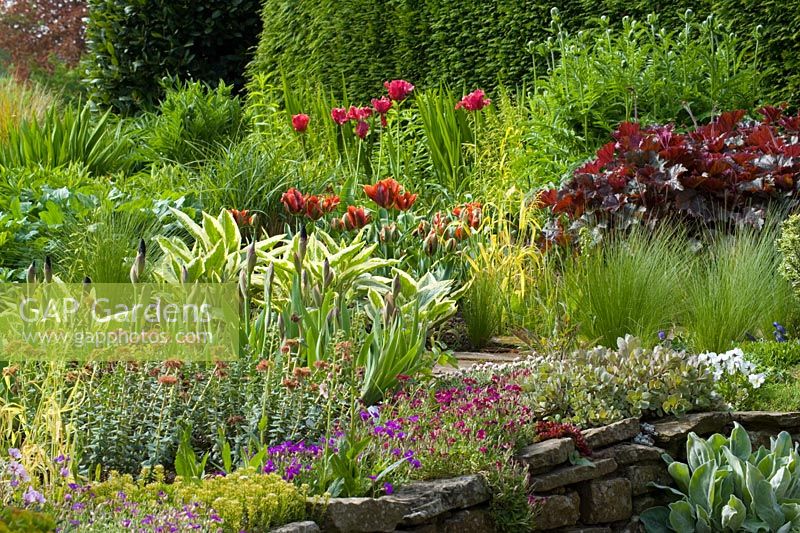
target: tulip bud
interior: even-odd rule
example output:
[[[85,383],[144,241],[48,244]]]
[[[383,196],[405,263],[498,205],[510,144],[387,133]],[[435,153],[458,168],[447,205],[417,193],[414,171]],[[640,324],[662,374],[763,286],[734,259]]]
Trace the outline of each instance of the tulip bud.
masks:
[[[332,230],[337,231],[343,231],[345,228],[345,222],[344,218],[335,218],[335,217],[330,220],[330,225]]]
[[[92,282],[91,278],[89,276],[85,276],[82,283],[83,291],[84,293],[88,294],[90,290]]]
[[[185,264],[181,264],[181,278],[180,280],[182,284],[186,284],[189,283],[189,273],[187,268]]]
[[[457,243],[456,239],[451,237],[445,243],[445,251],[449,253],[455,252],[457,248]]]
[[[251,243],[249,247],[247,248],[246,261],[247,272],[248,276],[252,274],[255,268],[257,256],[256,258],[255,238]]]
[[[52,263],[49,255],[45,257],[44,266],[44,279],[46,283],[52,283],[53,274]]]
[[[247,298],[248,280],[247,270],[241,268],[239,278],[239,284],[238,282],[240,294],[244,300]]]
[[[321,307],[323,302],[323,298],[318,286],[314,286],[311,292],[312,294],[312,298],[315,303],[318,307]]]
[[[326,258],[323,265],[323,287],[326,288],[332,283],[333,279],[333,273],[330,266],[329,260]]]
[[[421,237],[427,233],[430,229],[430,223],[425,220],[421,220],[414,232],[414,235]]]
[[[308,273],[307,271],[303,270],[301,274],[301,286],[303,291],[305,292],[310,290],[310,282],[309,278]]]
[[[281,313],[278,317],[277,323],[280,336],[283,339],[285,339],[286,333],[285,321],[282,314]]]
[[[271,292],[272,284],[274,280],[274,262],[270,262],[266,272],[264,284],[265,288],[265,292]]]
[[[338,307],[333,307],[330,311],[326,317],[326,322],[331,325],[338,315]]]
[[[304,224],[301,228],[299,244],[299,257],[301,261],[304,259],[307,247],[308,235],[305,225]]]
[[[438,238],[435,232],[430,232],[424,241],[423,246],[424,250],[426,254],[431,256],[435,254],[438,248]]]
[[[27,270],[26,276],[27,282],[28,284],[32,284],[36,283],[36,264],[35,259],[30,265]]]
[[[401,290],[401,282],[399,274],[396,274],[392,282],[392,295],[395,301],[399,297]]]
[[[137,253],[136,259],[136,263],[138,267],[140,276],[144,272],[146,255],[146,247],[144,239],[140,237]]]
[[[391,243],[396,239],[397,235],[397,229],[396,224],[392,223],[384,226],[381,228],[379,237],[382,242]]]
[[[131,267],[129,275],[132,283],[136,285],[144,271],[145,266],[146,250],[144,239],[140,239],[138,249],[137,255]]]
[[[393,317],[396,309],[394,299],[392,295],[387,293],[385,297],[384,318],[384,323],[388,325]]]

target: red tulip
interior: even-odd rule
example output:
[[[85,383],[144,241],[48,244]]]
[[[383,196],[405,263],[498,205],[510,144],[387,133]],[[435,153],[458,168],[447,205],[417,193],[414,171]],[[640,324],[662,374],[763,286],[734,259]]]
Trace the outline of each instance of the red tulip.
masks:
[[[384,87],[386,88],[390,98],[395,101],[401,101],[407,98],[414,89],[414,85],[404,80],[393,80],[391,81],[384,82]]]
[[[448,223],[448,222],[444,215],[440,212],[436,212],[433,217],[431,223],[432,228],[431,232],[442,236]]]
[[[331,116],[334,121],[338,125],[342,125],[346,123],[349,119],[347,110],[343,108],[333,108],[331,111]]]
[[[329,195],[324,197],[322,203],[322,208],[323,212],[328,213],[332,212],[340,203],[340,198],[336,195]]]
[[[348,119],[357,121],[364,120],[372,115],[373,109],[367,106],[363,107],[350,106],[347,116],[348,116]]]
[[[357,207],[352,205],[347,207],[347,211],[342,219],[345,229],[349,230],[360,229],[367,225],[371,220],[370,216],[366,211],[364,207]]]
[[[391,108],[393,103],[391,99],[390,99],[385,96],[383,96],[379,99],[373,98],[371,102],[374,109],[380,116],[381,124],[384,129],[387,125],[386,115]]]
[[[383,115],[387,113],[391,109],[392,105],[392,100],[383,95],[380,99],[374,98],[371,101],[372,105],[374,109],[378,114]]]
[[[463,204],[463,206],[458,206],[453,209],[453,215],[461,220],[470,227],[476,229],[480,226],[481,220],[482,210],[480,202],[471,202]]]
[[[281,201],[285,206],[287,210],[290,214],[297,215],[302,214],[305,209],[305,197],[300,191],[295,188],[291,188],[281,195]]]
[[[412,207],[416,200],[418,195],[416,194],[412,194],[408,192],[404,192],[404,194],[400,194],[396,196],[395,201],[395,207],[401,211],[406,211]]]
[[[309,124],[310,118],[307,114],[300,113],[292,116],[292,125],[295,131],[299,133],[305,133]]]
[[[369,131],[369,124],[363,120],[359,120],[355,127],[355,135],[359,137],[362,141],[366,136]]]
[[[491,104],[491,100],[485,97],[484,90],[478,89],[465,96],[456,104],[455,109],[460,109],[462,108],[468,111],[478,111]]]
[[[398,182],[392,178],[387,178],[372,185],[363,185],[364,191],[371,200],[381,207],[388,209],[392,207],[399,192],[400,186]]]
[[[252,216],[250,215],[248,210],[242,210],[230,209],[229,211],[233,217],[238,226],[244,226],[252,224]]]
[[[317,220],[321,218],[325,213],[322,207],[322,201],[319,196],[315,195],[308,195],[304,198],[305,204],[305,216],[313,220]]]
[[[305,205],[305,215],[312,220],[317,220],[326,214],[334,210],[340,202],[339,196],[334,195],[330,195],[322,197],[315,195],[307,195],[304,197]]]

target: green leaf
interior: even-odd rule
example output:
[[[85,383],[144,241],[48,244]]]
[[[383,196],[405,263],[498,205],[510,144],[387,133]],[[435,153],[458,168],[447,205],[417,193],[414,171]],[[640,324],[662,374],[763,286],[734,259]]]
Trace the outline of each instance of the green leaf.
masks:
[[[661,505],[660,507],[653,507],[644,511],[640,515],[640,519],[647,533],[668,533],[670,530],[668,526],[670,513],[670,509]]]
[[[716,467],[713,462],[708,462],[699,466],[692,474],[689,485],[689,496],[692,503],[696,506],[703,507],[707,512],[712,510],[710,501],[713,497],[713,489]]]
[[[723,507],[721,515],[721,523],[724,528],[728,528],[734,531],[738,531],[744,522],[747,512],[744,503],[734,495],[731,495],[727,504]]]
[[[684,494],[689,495],[690,470],[687,464],[675,461],[668,465],[668,471],[679,488]]]
[[[740,424],[736,423],[735,424],[730,437],[730,448],[732,453],[739,458],[744,461],[748,460],[752,452],[752,445],[749,436],[744,428]]]
[[[685,501],[679,501],[669,505],[670,512],[669,515],[669,524],[674,531],[682,533],[692,533],[696,531],[695,524],[695,517],[694,510],[691,504]]]

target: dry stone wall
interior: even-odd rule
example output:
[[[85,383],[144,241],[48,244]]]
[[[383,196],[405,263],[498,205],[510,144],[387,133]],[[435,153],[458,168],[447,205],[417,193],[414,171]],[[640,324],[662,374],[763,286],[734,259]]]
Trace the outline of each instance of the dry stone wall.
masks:
[[[671,485],[671,480],[662,457],[665,452],[680,460],[685,460],[686,438],[691,431],[701,436],[730,432],[734,421],[741,423],[750,433],[755,446],[769,445],[769,438],[784,430],[800,441],[800,413],[736,412],[696,413],[649,423],[633,418],[584,432],[585,439],[592,450],[591,465],[570,463],[575,448],[571,438],[553,439],[533,444],[521,450],[516,459],[527,467],[529,487],[537,503],[538,513],[535,525],[536,530],[576,533],[638,532],[642,530],[638,517],[641,512],[653,506],[669,504],[670,496],[652,484]],[[317,520],[292,524],[276,529],[273,533],[370,533],[374,532],[441,533],[494,533],[494,528],[488,508],[491,497],[490,488],[483,477],[478,474],[449,479],[412,483],[392,495],[379,498],[336,498],[326,501],[310,499],[309,508],[322,516]]]

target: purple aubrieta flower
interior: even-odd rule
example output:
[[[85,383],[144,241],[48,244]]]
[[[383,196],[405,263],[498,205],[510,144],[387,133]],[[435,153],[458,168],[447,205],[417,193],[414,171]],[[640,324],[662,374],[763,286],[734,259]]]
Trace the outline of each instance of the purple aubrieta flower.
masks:
[[[65,478],[69,476],[70,472],[68,468],[66,467],[62,467],[60,470],[60,475]]]
[[[267,474],[274,473],[277,469],[277,468],[274,463],[274,461],[270,459],[266,463],[262,469],[263,473]]]
[[[23,501],[26,505],[43,504],[45,503],[45,499],[43,495],[39,492],[29,486],[22,496]]]
[[[22,464],[16,461],[10,461],[7,466],[7,470],[11,475],[13,479],[17,479],[26,482],[30,481],[30,477]]]
[[[387,495],[391,495],[394,491],[393,485],[391,483],[387,482],[385,482],[384,485],[384,490]]]
[[[658,333],[658,336],[659,340],[664,341],[665,341],[667,336],[665,331],[664,330],[660,330]]]
[[[11,458],[16,460],[20,460],[22,456],[20,450],[17,448],[9,448],[8,450],[8,454]]]

